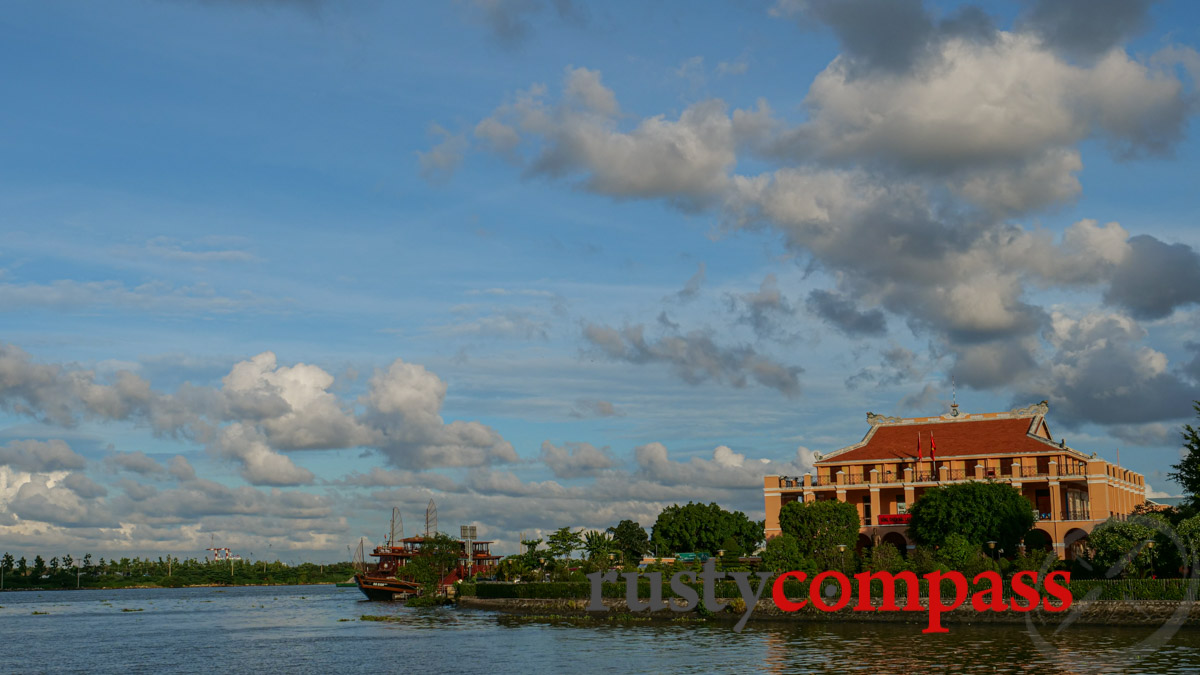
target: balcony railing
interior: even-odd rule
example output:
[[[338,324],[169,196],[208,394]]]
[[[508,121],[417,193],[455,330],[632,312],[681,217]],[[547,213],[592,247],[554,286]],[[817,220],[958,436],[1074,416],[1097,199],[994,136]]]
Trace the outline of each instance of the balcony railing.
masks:
[[[877,472],[873,479],[869,474],[843,474],[843,485],[854,486],[872,484],[902,484],[906,482],[905,475],[912,475],[908,481],[913,483],[926,482],[975,480],[974,470],[960,469],[951,469],[932,472],[927,471],[915,472]],[[984,469],[982,477],[986,479],[1004,480],[1065,477],[1078,477],[1086,475],[1085,469],[1068,469],[1054,476],[1035,467],[1020,467],[1015,476],[1011,471],[1006,472],[995,468]],[[824,487],[838,484],[835,476],[818,476],[812,476],[811,487]],[[802,480],[781,481],[781,487],[803,487]]]

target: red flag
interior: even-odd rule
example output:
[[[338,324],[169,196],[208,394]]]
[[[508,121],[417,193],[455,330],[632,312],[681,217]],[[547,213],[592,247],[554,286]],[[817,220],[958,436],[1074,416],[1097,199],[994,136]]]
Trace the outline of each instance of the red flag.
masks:
[[[917,450],[918,450],[917,460],[920,461],[923,459],[923,455],[921,445],[921,440],[920,433],[919,431],[918,436]]]
[[[936,451],[936,446],[934,440],[932,430],[931,433],[931,461],[935,461],[936,459],[935,455]]]

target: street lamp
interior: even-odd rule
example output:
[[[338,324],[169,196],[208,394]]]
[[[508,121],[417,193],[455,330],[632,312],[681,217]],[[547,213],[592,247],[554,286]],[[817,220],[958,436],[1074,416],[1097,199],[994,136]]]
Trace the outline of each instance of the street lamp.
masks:
[[[987,543],[988,547],[992,552],[992,557],[998,561],[998,557],[995,551],[996,546],[997,542],[993,540],[989,540]]]
[[[846,566],[845,563],[845,552],[847,547],[846,544],[838,544],[837,548],[839,551],[839,569],[844,575]]]
[[[1147,548],[1149,552],[1149,556],[1150,560],[1149,565],[1149,574],[1153,577],[1153,550],[1155,546],[1155,541],[1152,539],[1147,539],[1143,541],[1145,548]]]

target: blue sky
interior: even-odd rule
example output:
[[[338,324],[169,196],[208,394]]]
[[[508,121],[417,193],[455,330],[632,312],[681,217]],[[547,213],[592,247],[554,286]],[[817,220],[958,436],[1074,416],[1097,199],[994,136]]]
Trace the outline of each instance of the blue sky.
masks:
[[[599,529],[630,517],[648,526],[663,505],[702,498],[761,517],[761,474],[803,472],[813,456],[861,439],[867,411],[910,416],[945,412],[954,381],[963,410],[991,412],[1048,399],[1052,433],[1146,474],[1157,495],[1178,493],[1164,475],[1178,456],[1178,431],[1200,394],[1200,240],[1194,184],[1200,150],[1191,130],[1199,66],[1196,8],[1185,2],[946,3],[802,0],[655,4],[488,0],[402,4],[329,0],[152,0],[112,3],[14,2],[0,19],[4,98],[0,116],[0,537],[6,550],[49,553],[192,554],[218,539],[247,555],[267,548],[300,558],[337,559],[360,535],[377,539],[394,504],[415,524],[433,497],[446,529],[473,522],[510,553],[518,536],[566,525]]]

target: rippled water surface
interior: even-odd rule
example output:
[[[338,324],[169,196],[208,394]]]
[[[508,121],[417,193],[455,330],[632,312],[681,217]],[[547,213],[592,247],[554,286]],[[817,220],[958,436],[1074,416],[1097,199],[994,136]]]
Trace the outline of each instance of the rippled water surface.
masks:
[[[514,620],[491,612],[457,609],[415,610],[392,603],[367,603],[355,588],[309,587],[150,589],[0,593],[0,673],[73,672],[85,673],[368,672],[532,673],[537,672],[701,672],[1024,673],[1029,672],[1200,673],[1200,628],[1187,625],[1161,644],[1151,640],[1153,629],[1071,627],[1057,635],[1043,629],[1043,645],[1023,626],[951,626],[949,635],[923,635],[915,624],[750,624],[740,635],[723,625],[602,625],[586,627]],[[362,615],[388,615],[392,622],[361,621]]]

